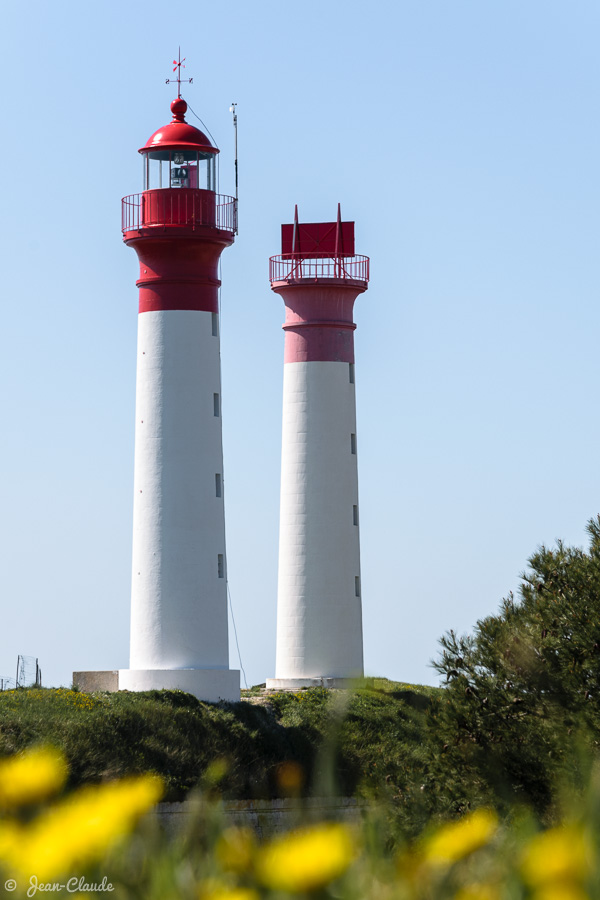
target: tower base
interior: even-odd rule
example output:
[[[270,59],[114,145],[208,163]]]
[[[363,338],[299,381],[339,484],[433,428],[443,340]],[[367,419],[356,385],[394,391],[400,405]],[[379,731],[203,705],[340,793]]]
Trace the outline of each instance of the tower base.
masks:
[[[347,678],[341,677],[314,677],[310,678],[282,678],[284,679],[272,678],[266,680],[266,690],[291,691],[298,691],[303,688],[320,687],[328,689],[350,689],[356,686],[360,679]]]
[[[201,700],[215,703],[221,701],[236,702],[240,700],[240,674],[238,670],[216,669],[133,670],[132,669],[119,670],[119,690],[140,691],[168,689],[173,690],[181,690],[194,695]]]
[[[195,696],[202,701],[214,703],[221,701],[236,702],[240,701],[240,674],[238,670],[222,669],[135,670],[125,670],[98,672],[73,672],[73,682],[82,691],[112,691],[126,690],[136,692],[151,690],[182,690]]]

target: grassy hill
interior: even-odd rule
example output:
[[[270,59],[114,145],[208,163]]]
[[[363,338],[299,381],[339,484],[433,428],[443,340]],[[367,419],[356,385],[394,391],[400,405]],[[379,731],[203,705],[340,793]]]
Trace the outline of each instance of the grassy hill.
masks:
[[[294,693],[267,693],[257,688],[244,692],[240,703],[211,705],[178,691],[86,693],[64,689],[21,689],[0,693],[0,755],[9,754],[36,743],[52,744],[64,750],[70,766],[71,787],[131,773],[154,771],[165,779],[167,790],[165,799],[178,800],[201,781],[215,761],[223,761],[226,772],[220,784],[225,796],[238,799],[274,798],[293,792],[306,795],[332,791],[346,795],[374,794],[383,789],[398,797],[408,790],[418,768],[426,714],[440,689],[400,684],[377,678],[367,680],[353,692],[312,689]]]

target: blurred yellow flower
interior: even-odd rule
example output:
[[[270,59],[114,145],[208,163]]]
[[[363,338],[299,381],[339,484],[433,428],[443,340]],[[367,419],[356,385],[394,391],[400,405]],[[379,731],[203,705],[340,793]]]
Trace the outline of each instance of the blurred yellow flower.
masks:
[[[396,870],[401,879],[414,886],[418,884],[423,884],[427,879],[429,874],[424,866],[424,861],[420,846],[414,846],[404,847],[396,857]]]
[[[208,785],[216,785],[225,778],[230,768],[228,761],[223,758],[217,758],[209,763],[204,773],[204,782]]]
[[[352,862],[356,852],[355,843],[349,831],[344,825],[333,823],[326,823],[299,830],[275,839],[258,852],[256,870],[258,878],[265,886],[277,890],[296,892],[316,889],[326,885],[345,872]]]
[[[68,772],[64,757],[56,749],[38,747],[0,761],[0,807],[11,809],[45,800],[62,789],[65,783]]]
[[[0,821],[0,861],[4,861],[12,859],[15,851],[22,839],[22,827],[14,822],[8,821]]]
[[[295,796],[299,794],[303,785],[304,779],[304,773],[302,768],[296,761],[286,761],[280,765],[277,771],[277,779],[278,785],[284,796]]]
[[[434,865],[451,865],[488,843],[497,829],[498,821],[496,814],[491,810],[483,808],[464,816],[461,820],[444,825],[428,838],[424,846],[424,854],[427,861]]]
[[[251,868],[256,845],[254,833],[249,827],[232,827],[224,830],[217,841],[215,852],[218,861],[225,870],[237,872],[246,872]]]
[[[106,850],[122,836],[131,830],[139,817],[147,811],[159,800],[162,793],[162,782],[154,776],[143,776],[96,786],[83,788],[37,817],[29,827],[22,829],[18,843],[7,846],[6,859],[25,877],[35,876],[44,881],[100,859]]]
[[[535,836],[529,843],[522,856],[521,869],[525,879],[532,887],[556,887],[565,882],[579,882],[588,874],[590,867],[590,857],[588,848],[581,826],[566,825],[551,829]]]
[[[500,900],[501,895],[497,886],[483,883],[478,884],[466,885],[459,889],[455,895],[454,900]]]
[[[589,895],[579,885],[560,883],[559,884],[547,885],[536,891],[531,895],[532,900],[589,900]]]
[[[202,887],[199,894],[200,900],[260,900],[260,896],[258,892],[251,888],[221,886],[209,883]]]

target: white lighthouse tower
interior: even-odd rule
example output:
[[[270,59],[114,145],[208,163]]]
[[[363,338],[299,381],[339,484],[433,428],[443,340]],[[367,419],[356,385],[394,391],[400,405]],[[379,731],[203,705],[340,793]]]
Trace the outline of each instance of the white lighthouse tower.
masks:
[[[355,389],[353,304],[357,296],[368,288],[369,258],[354,255],[354,222],[342,222],[338,206],[338,222],[298,224],[297,208],[293,225],[282,225],[282,255],[271,258],[270,272],[271,288],[283,298],[286,310],[285,335],[281,491],[276,664],[275,678],[267,680],[267,688],[293,689],[320,684],[330,687],[343,686],[363,673],[363,662]]]
[[[125,244],[134,248],[140,261],[135,444],[133,551],[131,611],[130,669],[119,670],[118,687],[135,691],[177,687],[208,701],[239,699],[239,671],[229,670],[224,508],[218,291],[218,265],[222,250],[233,243],[236,226],[236,200],[216,194],[216,149],[204,133],[185,121],[187,106],[178,86],[178,98],[171,103],[172,121],[154,133],[140,150],[143,161],[144,191],[123,199],[123,232]]]

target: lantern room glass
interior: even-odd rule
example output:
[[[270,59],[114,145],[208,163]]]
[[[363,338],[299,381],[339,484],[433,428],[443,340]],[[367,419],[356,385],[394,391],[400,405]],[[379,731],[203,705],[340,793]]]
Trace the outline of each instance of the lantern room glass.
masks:
[[[143,162],[143,191],[164,188],[189,188],[216,191],[216,173],[215,154],[205,153],[199,151],[183,149],[179,150],[170,150],[154,151],[142,154]]]

